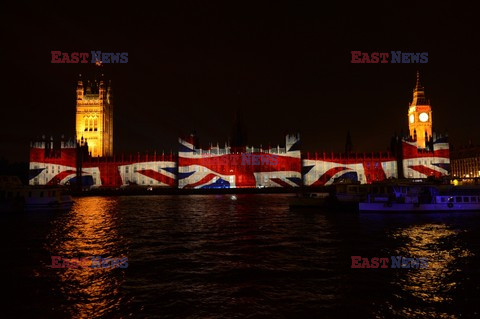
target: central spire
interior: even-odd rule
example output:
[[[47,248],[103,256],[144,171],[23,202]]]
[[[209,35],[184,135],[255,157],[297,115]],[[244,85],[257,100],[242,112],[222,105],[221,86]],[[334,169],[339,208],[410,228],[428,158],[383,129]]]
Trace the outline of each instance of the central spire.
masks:
[[[429,103],[430,102],[426,99],[424,91],[424,87],[421,86],[420,79],[420,74],[418,70],[417,69],[416,81],[415,90],[414,88],[413,95],[413,99],[411,104],[412,106],[417,105],[428,105]]]
[[[415,90],[417,90],[417,91],[421,89],[422,89],[420,82],[420,74],[418,70],[417,69],[416,77],[417,75],[416,86]]]

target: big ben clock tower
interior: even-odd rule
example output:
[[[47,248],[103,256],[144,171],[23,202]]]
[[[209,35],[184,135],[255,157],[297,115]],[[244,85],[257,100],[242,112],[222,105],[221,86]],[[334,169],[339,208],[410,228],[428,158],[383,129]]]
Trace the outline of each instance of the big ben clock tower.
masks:
[[[427,142],[432,136],[432,112],[429,100],[426,99],[423,86],[421,86],[419,73],[417,70],[417,79],[415,88],[413,94],[413,101],[409,105],[408,113],[409,131],[411,137],[416,138],[418,148],[426,148]]]

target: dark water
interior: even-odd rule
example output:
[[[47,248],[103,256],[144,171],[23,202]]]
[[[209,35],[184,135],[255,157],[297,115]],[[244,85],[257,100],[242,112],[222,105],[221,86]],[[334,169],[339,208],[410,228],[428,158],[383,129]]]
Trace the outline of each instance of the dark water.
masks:
[[[377,215],[327,214],[312,210],[292,210],[288,208],[287,195],[238,195],[235,201],[229,195],[211,196],[101,197],[79,198],[71,211],[66,213],[27,214],[0,216],[2,243],[1,279],[3,294],[0,318],[324,318],[472,318],[480,316],[480,214]],[[351,255],[369,257],[389,257],[393,255],[428,258],[428,269],[351,269]],[[128,257],[128,269],[50,268],[51,256],[80,257],[93,255],[107,257]]]

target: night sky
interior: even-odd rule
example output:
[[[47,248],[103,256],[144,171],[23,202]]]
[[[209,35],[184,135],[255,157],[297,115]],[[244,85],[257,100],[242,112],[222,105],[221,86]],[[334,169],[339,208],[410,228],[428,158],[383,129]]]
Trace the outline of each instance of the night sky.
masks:
[[[260,4],[256,2],[171,1],[167,6],[161,0],[155,8],[130,1],[130,6],[98,4],[94,2],[69,2],[70,7],[39,4],[34,5],[2,3],[0,10],[1,36],[1,95],[0,156],[12,161],[28,161],[28,142],[41,134],[74,136],[76,82],[80,72],[85,80],[98,71],[93,64],[52,64],[50,51],[55,50],[70,52],[128,52],[128,63],[104,65],[102,73],[114,83],[114,149],[117,154],[141,151],[177,150],[177,136],[195,129],[203,145],[213,142],[225,143],[231,133],[235,109],[242,109],[249,145],[284,145],[284,133],[300,131],[304,151],[343,151],[347,130],[351,131],[355,151],[387,150],[393,132],[407,131],[407,110],[415,83],[416,69],[420,71],[423,86],[432,104],[434,131],[448,131],[452,144],[480,143],[479,120],[479,103],[478,10],[458,4],[453,6],[438,3],[431,7],[419,2],[380,4],[358,2],[357,6],[341,2],[330,7],[319,1],[316,6],[302,2]],[[367,52],[428,52],[428,64],[350,64],[352,50]]]

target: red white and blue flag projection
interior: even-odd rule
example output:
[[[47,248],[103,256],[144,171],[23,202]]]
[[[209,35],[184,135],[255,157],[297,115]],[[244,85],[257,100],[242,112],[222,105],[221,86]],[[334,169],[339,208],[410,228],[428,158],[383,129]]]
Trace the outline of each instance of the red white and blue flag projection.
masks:
[[[314,186],[322,186],[345,180],[367,183],[401,177],[397,165],[397,157],[387,153],[374,154],[360,153],[351,153],[347,155],[306,154],[301,160],[298,135],[287,135],[285,148],[270,148],[266,150],[251,148],[212,147],[207,150],[196,148],[192,139],[180,139],[180,147],[178,155],[145,155],[120,159],[87,157],[81,164],[82,169],[81,184],[85,187],[121,187],[131,185],[178,188],[262,188],[283,187]],[[53,143],[35,142],[30,149],[30,185],[71,185],[76,183],[77,147],[74,142],[66,143],[62,142],[61,148],[53,150]],[[403,167],[403,178],[413,178],[442,177],[448,175],[450,170],[449,145],[446,138],[439,138],[432,143],[429,149],[418,149],[415,141],[401,140],[401,153],[397,155]]]
[[[363,183],[371,183],[375,181],[381,181],[390,178],[396,178],[398,173],[396,159],[388,154],[384,156],[376,156],[361,154],[352,154],[351,157],[327,156],[325,154],[321,156],[316,155],[312,156],[307,155],[305,159],[303,159],[302,164],[303,181],[305,186],[322,186],[329,185],[337,181],[351,181]]]
[[[29,185],[66,185],[71,179],[76,177],[76,159],[77,153],[75,143],[68,143],[65,145],[62,141],[62,148],[59,150],[53,150],[49,142],[36,142],[31,145],[30,152],[30,158]]]
[[[286,148],[270,148],[266,150],[245,147],[241,149],[212,147],[207,150],[195,148],[193,138],[179,139],[178,168],[178,188],[251,188],[274,187],[296,187],[301,186],[301,158],[298,135],[287,135],[286,140]]]
[[[402,147],[403,171],[405,178],[421,178],[434,177],[439,178],[450,174],[450,162],[449,145],[446,137],[441,137],[433,141],[433,151],[418,149],[416,143],[417,142],[402,141]]]
[[[389,153],[356,153],[350,152],[336,156],[316,153],[302,157],[300,150],[300,138],[298,134],[286,136],[285,148],[256,148],[244,146],[240,119],[236,118],[235,134],[231,146],[202,149],[198,146],[193,135],[187,138],[180,139],[178,156],[152,156],[146,155],[126,160],[112,157],[113,134],[103,145],[107,151],[95,152],[95,144],[88,146],[87,138],[80,134],[87,131],[87,127],[97,136],[96,128],[92,131],[91,122],[84,122],[87,117],[83,115],[84,110],[77,105],[77,125],[77,133],[81,138],[78,145],[74,142],[61,141],[61,147],[54,149],[53,139],[32,143],[30,154],[30,185],[62,185],[77,182],[76,167],[82,167],[81,180],[82,186],[103,187],[119,187],[129,185],[139,185],[188,189],[207,188],[245,188],[317,186],[329,185],[338,181],[356,181],[364,184],[394,178],[440,178],[450,174],[449,144],[446,137],[437,137],[432,130],[431,106],[420,83],[419,72],[408,115],[410,137],[406,138],[395,137],[391,144],[394,155]],[[90,109],[94,100],[101,104],[102,96],[95,93],[87,98]],[[80,80],[77,89],[77,101],[84,97],[83,85]],[[109,157],[90,157],[88,151],[94,154],[109,154]],[[82,155],[82,161],[77,162],[77,152]],[[103,115],[102,106],[98,106],[98,112]]]
[[[148,156],[139,156],[127,159],[113,160],[90,158],[82,163],[82,185],[85,187],[120,187],[130,185],[140,185],[162,187],[174,187],[176,183],[176,160],[172,155]],[[72,185],[76,183],[76,162],[77,150],[75,145],[62,145],[62,149],[56,150],[47,149],[40,143],[31,147],[30,154],[30,170],[29,185]]]

